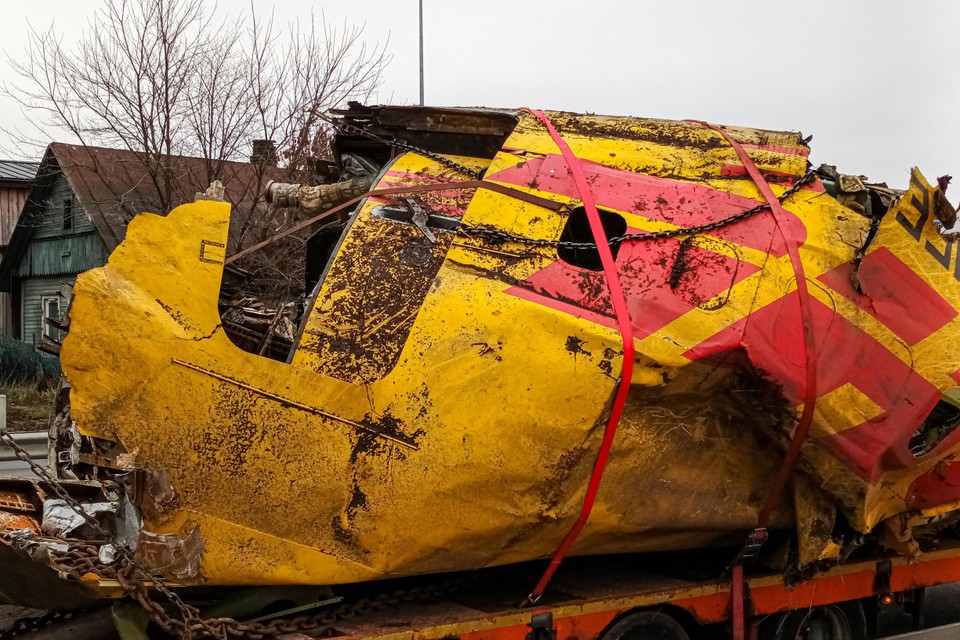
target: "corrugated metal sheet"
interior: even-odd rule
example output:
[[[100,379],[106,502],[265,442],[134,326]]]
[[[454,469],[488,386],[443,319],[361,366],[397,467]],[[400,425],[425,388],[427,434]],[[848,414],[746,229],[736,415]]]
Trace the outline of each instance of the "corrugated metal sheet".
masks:
[[[0,245],[4,245],[8,244],[30,191],[29,184],[22,188],[8,188],[0,187]]]
[[[46,431],[13,433],[14,440],[30,454],[31,459],[46,467],[48,462],[48,435]],[[30,477],[34,475],[27,464],[16,457],[11,447],[4,443],[0,443],[0,477]]]
[[[0,160],[0,180],[15,180],[33,182],[39,167],[39,162],[5,160]]]
[[[31,459],[46,466],[48,455],[48,436],[46,431],[36,431],[12,434],[14,441],[21,447],[27,450]],[[4,442],[0,442],[0,477],[28,477],[32,475],[28,464],[17,457],[12,448]],[[0,394],[0,428],[6,429],[6,397]]]

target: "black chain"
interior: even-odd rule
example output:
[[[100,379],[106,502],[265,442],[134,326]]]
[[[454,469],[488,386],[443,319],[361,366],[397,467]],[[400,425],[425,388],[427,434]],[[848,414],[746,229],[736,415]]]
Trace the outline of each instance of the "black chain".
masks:
[[[391,146],[426,157],[446,167],[477,180],[482,178],[483,170],[472,169],[442,155],[395,138],[389,139],[348,123],[338,120],[333,122],[334,127],[343,132],[350,133],[378,141]]]
[[[662,231],[626,234],[609,238],[608,242],[612,247],[626,242],[649,241],[708,233],[743,221],[757,214],[770,209],[770,203],[765,203],[726,218],[694,227],[681,227]],[[494,244],[513,242],[536,247],[552,247],[578,250],[587,249],[596,249],[596,244],[591,241],[583,242],[537,239],[510,233],[497,229],[481,225],[461,225],[458,231],[469,237],[482,238]],[[776,199],[781,203],[785,202],[804,186],[814,181],[817,177],[816,172],[811,169],[796,181],[793,185]]]

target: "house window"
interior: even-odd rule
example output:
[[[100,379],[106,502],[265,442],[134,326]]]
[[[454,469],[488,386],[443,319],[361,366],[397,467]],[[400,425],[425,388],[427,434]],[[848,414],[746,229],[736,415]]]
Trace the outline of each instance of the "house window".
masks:
[[[63,202],[63,230],[67,231],[73,229],[73,222],[72,199],[65,199]]]
[[[42,331],[43,335],[57,341],[61,341],[61,332],[54,326],[47,322],[48,319],[59,324],[60,314],[60,296],[45,296],[41,298],[42,310]]]

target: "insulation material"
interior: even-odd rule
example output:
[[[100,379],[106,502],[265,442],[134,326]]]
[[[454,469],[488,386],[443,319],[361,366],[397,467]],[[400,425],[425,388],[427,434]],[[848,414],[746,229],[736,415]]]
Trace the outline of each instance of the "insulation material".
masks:
[[[593,514],[572,550],[573,555],[693,548],[738,543],[754,525],[803,407],[805,362],[796,277],[788,249],[796,246],[806,275],[818,372],[812,436],[770,526],[788,530],[800,513],[801,553],[806,562],[838,557],[833,525],[841,518],[859,532],[933,513],[944,522],[960,499],[960,452],[950,420],[928,421],[946,393],[960,384],[960,355],[945,347],[957,339],[960,269],[933,223],[938,192],[915,170],[908,190],[884,216],[843,206],[815,179],[782,203],[788,216],[777,224],[769,211],[699,233],[615,244],[616,264],[630,311],[636,357],[632,381],[617,381],[623,350],[595,250],[495,240],[477,230],[490,229],[534,240],[582,239],[582,211],[568,167],[542,125],[526,113],[493,159],[458,157],[492,181],[567,205],[555,210],[490,190],[457,190],[464,175],[412,152],[396,157],[379,178],[377,188],[434,184],[449,187],[412,196],[418,206],[451,224],[431,226],[433,238],[387,209],[409,207],[403,197],[370,197],[357,209],[310,304],[288,363],[238,350],[223,332],[217,306],[230,218],[229,204],[205,201],[135,218],[108,265],[79,277],[61,362],[72,384],[72,410],[81,433],[121,443],[145,469],[166,473],[176,498],[144,510],[144,531],[170,537],[196,531],[201,567],[181,580],[208,584],[345,583],[402,575],[467,569],[549,557],[578,515],[617,383],[632,386]],[[611,235],[650,233],[707,224],[758,206],[764,198],[721,133],[696,123],[550,113],[550,117],[578,158]],[[798,134],[729,127],[725,131],[743,147],[778,196],[806,173],[808,148]]]

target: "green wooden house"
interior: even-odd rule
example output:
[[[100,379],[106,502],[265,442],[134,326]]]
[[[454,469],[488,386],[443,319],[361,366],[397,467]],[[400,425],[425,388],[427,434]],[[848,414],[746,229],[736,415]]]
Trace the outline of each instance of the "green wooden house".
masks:
[[[156,185],[138,155],[130,151],[56,143],[48,147],[37,172],[37,176],[0,263],[0,292],[9,292],[12,303],[12,336],[35,345],[60,341],[62,334],[55,324],[66,310],[62,289],[72,284],[79,273],[105,264],[109,255],[124,238],[127,224],[138,213],[145,211],[161,213]],[[265,216],[261,202],[263,167],[246,163],[226,162],[213,166],[202,158],[178,157],[171,158],[175,171],[174,205],[191,201],[208,187],[212,175],[223,182],[228,200],[246,216]]]

